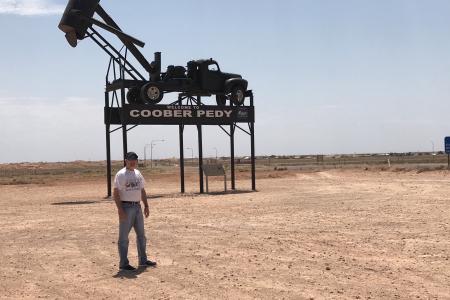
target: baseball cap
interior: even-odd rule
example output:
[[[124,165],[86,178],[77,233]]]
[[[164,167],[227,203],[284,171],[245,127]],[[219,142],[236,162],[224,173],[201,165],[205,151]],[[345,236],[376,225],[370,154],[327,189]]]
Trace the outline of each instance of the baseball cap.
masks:
[[[126,152],[125,158],[127,159],[133,156],[133,155],[137,157],[135,158],[138,158],[138,155],[134,152],[128,152],[127,154]]]

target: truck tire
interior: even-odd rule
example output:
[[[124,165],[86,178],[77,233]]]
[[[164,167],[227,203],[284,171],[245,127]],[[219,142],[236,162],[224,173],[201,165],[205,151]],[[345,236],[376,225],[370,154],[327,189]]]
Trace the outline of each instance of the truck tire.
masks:
[[[159,85],[153,82],[148,83],[142,87],[141,92],[141,99],[147,104],[155,104],[159,103],[162,99],[164,95],[164,94]]]
[[[226,101],[227,99],[226,95],[216,94],[216,102],[218,106],[224,106],[226,105]]]
[[[231,91],[231,102],[236,106],[240,106],[244,103],[245,95],[244,96],[245,91],[241,86],[237,85],[233,87]]]
[[[127,102],[130,104],[133,104],[144,103],[141,98],[140,92],[141,92],[139,88],[135,87],[129,89],[126,95]]]

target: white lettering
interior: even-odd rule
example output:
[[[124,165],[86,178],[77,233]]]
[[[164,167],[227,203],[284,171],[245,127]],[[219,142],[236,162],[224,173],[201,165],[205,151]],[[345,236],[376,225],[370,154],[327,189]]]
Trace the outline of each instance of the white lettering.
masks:
[[[151,115],[151,111],[149,110],[142,110],[141,112],[141,116],[146,117],[150,117]]]
[[[169,109],[173,109],[171,110],[180,109],[191,109],[191,106],[187,105],[189,106],[174,106],[170,105],[166,107]]]
[[[229,119],[231,112],[232,114],[232,110],[228,111],[224,111],[224,112],[227,116]]]
[[[135,118],[140,116],[145,117],[161,117],[161,116],[169,118],[172,117],[178,117],[176,118],[187,117],[192,118],[192,110],[187,110],[193,108],[190,106],[167,106],[168,110],[153,110],[155,111],[147,110],[130,110],[130,116]],[[230,119],[233,110],[226,111],[228,110],[206,110],[197,109],[197,117],[199,118],[204,116],[208,118],[221,118],[225,116]],[[248,117],[248,112],[239,111],[238,114],[239,117]],[[197,107],[193,107],[194,110]],[[174,109],[179,108],[181,109]]]

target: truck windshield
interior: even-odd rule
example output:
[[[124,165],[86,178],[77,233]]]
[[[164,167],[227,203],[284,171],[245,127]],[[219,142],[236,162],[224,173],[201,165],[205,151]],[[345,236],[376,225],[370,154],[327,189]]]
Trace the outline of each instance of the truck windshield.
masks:
[[[218,71],[218,67],[217,64],[211,64],[209,65],[208,66],[208,70],[211,71]]]

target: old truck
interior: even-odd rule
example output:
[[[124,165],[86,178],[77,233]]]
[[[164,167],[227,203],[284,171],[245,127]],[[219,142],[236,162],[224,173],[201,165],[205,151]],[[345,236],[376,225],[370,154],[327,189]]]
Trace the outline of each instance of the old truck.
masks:
[[[248,84],[240,75],[222,72],[214,59],[197,60],[188,62],[186,67],[180,66],[168,66],[166,72],[161,72],[161,53],[156,51],[154,61],[149,63],[135,45],[143,47],[145,43],[123,32],[99,4],[99,0],[69,0],[58,27],[66,34],[66,39],[72,47],[76,47],[79,40],[90,37],[106,52],[110,55],[113,60],[120,65],[122,76],[126,73],[134,79],[132,86],[127,86],[128,90],[126,98],[129,103],[140,103],[155,104],[161,101],[165,93],[176,92],[185,94],[189,96],[209,96],[216,95],[216,101],[218,105],[225,106],[228,99],[229,104],[239,106],[243,104]],[[126,48],[149,74],[149,78],[141,75],[122,54],[118,51],[92,28],[93,24],[116,35],[123,43]],[[106,23],[93,18],[94,13],[98,14]]]
[[[194,96],[198,95],[207,96],[216,95],[216,103],[220,106],[224,106],[229,98],[231,104],[238,106],[243,104],[245,98],[244,94],[247,89],[248,83],[241,75],[222,72],[217,62],[211,58],[211,59],[194,60],[187,63],[187,67],[170,65],[165,72],[160,72],[161,59],[161,55],[158,51],[152,64],[153,70],[150,74],[150,81],[147,82],[143,81],[135,86],[130,88],[127,94],[127,101],[130,103],[138,103],[157,104],[162,100],[165,93],[174,92],[186,93]]]

